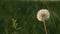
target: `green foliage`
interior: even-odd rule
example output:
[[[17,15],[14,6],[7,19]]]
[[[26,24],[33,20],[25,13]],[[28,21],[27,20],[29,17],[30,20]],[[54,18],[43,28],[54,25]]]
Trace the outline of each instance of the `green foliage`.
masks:
[[[46,8],[45,9],[48,9],[50,11],[50,14],[51,16],[50,16],[50,19],[46,21],[46,26],[47,26],[48,34],[60,34],[60,18],[59,17],[60,17],[60,12],[59,12],[60,11],[60,2],[32,2],[31,0],[30,2],[26,2],[26,1],[25,2],[24,1],[0,1],[0,34],[45,34],[45,31],[44,30],[43,22],[40,22],[37,20],[36,15],[37,14],[38,10]],[[13,26],[14,23],[15,23],[14,27]],[[17,24],[17,25],[16,25]],[[16,26],[16,27],[15,27]],[[15,27],[15,28],[14,27]]]

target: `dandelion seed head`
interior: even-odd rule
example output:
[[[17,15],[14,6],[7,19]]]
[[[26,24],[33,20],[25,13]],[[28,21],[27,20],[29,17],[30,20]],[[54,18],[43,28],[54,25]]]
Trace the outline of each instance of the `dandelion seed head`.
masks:
[[[37,15],[37,19],[40,21],[41,21],[49,19],[50,15],[49,11],[46,9],[42,9],[38,11]]]

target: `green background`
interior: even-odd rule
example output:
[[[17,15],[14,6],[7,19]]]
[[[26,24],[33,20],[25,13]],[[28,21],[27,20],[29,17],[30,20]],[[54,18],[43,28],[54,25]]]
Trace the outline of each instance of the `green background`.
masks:
[[[36,15],[38,11],[38,10],[43,9],[48,9],[50,13],[50,19],[46,21],[46,25],[48,33],[49,34],[60,34],[60,17],[59,19],[60,15],[60,1],[13,1],[15,0],[7,1],[9,0],[3,1],[5,0],[0,0],[0,34],[13,34],[11,33],[15,34],[45,34],[43,22],[38,21],[36,17]],[[13,24],[12,19],[18,20],[16,21],[16,25],[17,24],[15,29],[13,26]],[[16,33],[14,33],[14,32],[15,32]]]

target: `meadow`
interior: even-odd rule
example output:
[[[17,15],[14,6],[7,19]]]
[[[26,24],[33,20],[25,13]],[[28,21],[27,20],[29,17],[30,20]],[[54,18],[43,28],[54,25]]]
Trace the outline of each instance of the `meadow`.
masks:
[[[45,34],[43,22],[38,21],[36,14],[37,14],[38,10],[43,9],[48,9],[50,13],[50,17],[49,20],[46,21],[46,26],[48,33],[49,34],[60,34],[60,1],[49,1],[45,2],[41,1],[34,1],[36,2],[32,1],[11,1],[13,0],[9,1],[5,1],[1,0],[0,3],[0,34]]]

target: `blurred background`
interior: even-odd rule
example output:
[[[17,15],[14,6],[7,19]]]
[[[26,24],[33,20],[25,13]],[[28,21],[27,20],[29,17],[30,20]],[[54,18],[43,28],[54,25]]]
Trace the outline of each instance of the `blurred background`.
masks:
[[[38,10],[43,9],[48,9],[50,13],[50,19],[46,21],[46,25],[48,33],[49,34],[60,34],[60,1],[59,0],[55,1],[54,0],[52,1],[44,0],[38,1],[40,0],[29,0],[31,1],[27,0],[0,0],[0,34],[45,34],[43,22],[38,21],[36,17],[36,15],[38,11]]]

